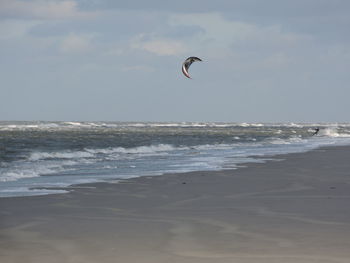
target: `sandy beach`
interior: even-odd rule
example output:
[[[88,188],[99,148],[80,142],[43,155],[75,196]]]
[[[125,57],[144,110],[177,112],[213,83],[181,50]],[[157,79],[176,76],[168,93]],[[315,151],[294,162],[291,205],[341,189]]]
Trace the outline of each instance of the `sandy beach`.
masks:
[[[350,259],[350,147],[331,147],[314,150],[310,152],[277,156],[264,163],[248,164],[239,169],[213,172],[198,172],[129,179],[121,182],[100,183],[72,186],[70,193],[44,196],[5,198],[0,198],[0,263],[7,263],[66,263],[114,262],[133,263],[137,262],[148,263],[166,262],[177,263],[218,262],[253,263],[348,263]]]

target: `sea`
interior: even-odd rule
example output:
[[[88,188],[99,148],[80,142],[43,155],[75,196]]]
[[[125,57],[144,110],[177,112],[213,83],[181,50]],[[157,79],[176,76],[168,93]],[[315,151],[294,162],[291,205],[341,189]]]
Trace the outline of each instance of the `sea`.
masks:
[[[309,151],[323,146],[350,145],[350,124],[342,123],[242,123],[178,122],[156,123],[152,122],[0,122],[0,197],[28,196],[66,193],[71,190],[70,185],[97,182],[118,182],[125,179],[143,176],[161,176],[168,173],[182,173],[194,171],[211,171],[237,168],[244,163],[255,162],[263,162],[275,155]],[[321,129],[317,135],[313,135],[316,128]]]

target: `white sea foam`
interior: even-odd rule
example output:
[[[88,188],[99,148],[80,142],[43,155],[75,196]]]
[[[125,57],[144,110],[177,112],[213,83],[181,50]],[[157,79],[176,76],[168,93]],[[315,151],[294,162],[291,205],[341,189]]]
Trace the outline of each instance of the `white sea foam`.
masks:
[[[244,122],[242,123],[198,122],[153,122],[142,122],[138,123],[126,122],[83,122],[68,121],[64,122],[17,122],[13,123],[5,122],[0,122],[0,130],[50,130],[54,129],[63,130],[86,129],[101,129],[128,128],[138,128],[151,127],[158,128],[165,127],[184,128],[191,127],[195,128],[206,127],[220,128],[231,127],[263,127],[267,126],[276,127],[289,127],[302,128],[306,126],[311,127],[330,127],[334,126],[349,127],[350,124],[344,123],[345,124],[329,123],[292,123],[269,124],[259,123],[248,123]]]
[[[318,134],[322,136],[326,136],[336,138],[342,137],[345,138],[350,137],[350,134],[346,133],[339,133],[338,131],[338,127],[328,127],[328,128],[320,130]]]
[[[266,125],[267,129],[263,128],[266,124],[256,123],[222,123],[200,122],[160,123],[116,123],[94,122],[78,122],[52,123],[46,122],[24,123],[0,123],[0,130],[9,129],[17,130],[22,129],[29,129],[31,134],[32,130],[40,130],[59,131],[63,130],[72,131],[79,136],[78,129],[92,129],[94,133],[99,134],[96,129],[102,129],[101,137],[103,141],[104,132],[108,129],[122,130],[123,132],[145,130],[148,135],[157,136],[158,130],[169,131],[172,127],[177,132],[184,128],[185,134],[191,133],[195,135],[198,129],[200,136],[198,145],[174,145],[167,143],[162,143],[150,145],[140,145],[136,147],[91,147],[88,140],[83,148],[59,150],[53,151],[51,147],[41,151],[28,149],[18,154],[19,158],[14,161],[2,161],[1,165],[0,178],[4,186],[17,184],[16,180],[25,179],[19,181],[17,186],[29,181],[47,186],[54,185],[58,182],[63,182],[67,185],[72,183],[107,179],[118,179],[149,175],[159,175],[166,172],[181,172],[201,170],[213,170],[235,168],[237,164],[254,159],[247,156],[262,156],[307,151],[321,146],[350,144],[350,130],[348,124],[294,124],[296,123]],[[321,127],[318,136],[311,136],[314,127]],[[219,137],[214,139],[212,131],[219,127],[217,136],[225,136],[223,140]],[[205,131],[209,132],[210,140],[205,140]],[[182,142],[180,136],[176,143],[186,143],[188,137]],[[0,197],[1,189],[5,189],[0,184]],[[40,176],[49,174],[52,176]],[[220,141],[224,143],[213,143]],[[162,138],[157,137],[156,141]]]
[[[68,159],[54,161],[48,160],[44,158],[42,159],[38,159],[34,159],[27,161],[16,162],[12,165],[4,168],[3,169],[0,174],[0,182],[5,182],[16,181],[20,179],[38,177],[44,175],[50,175],[65,171],[71,171],[75,170],[74,166],[83,162]]]
[[[290,127],[303,128],[304,126],[304,125],[296,123],[291,122],[291,124],[290,122],[288,126]]]
[[[282,129],[281,131],[280,129],[276,131],[275,134],[281,134],[282,133]]]
[[[262,127],[266,126],[262,123],[244,123],[246,122],[238,124],[238,126],[245,127]]]
[[[267,141],[269,143],[276,145],[285,145],[299,143],[307,143],[307,140],[305,140],[298,136],[294,136],[286,139],[278,138],[272,138]]]
[[[60,124],[56,123],[20,123],[22,122],[15,124],[0,123],[0,130],[4,131],[23,130],[46,130],[58,128],[60,127]]]
[[[93,156],[96,154],[148,154],[160,152],[165,152],[169,151],[178,150],[182,148],[180,147],[177,148],[169,144],[157,144],[159,145],[141,146],[131,148],[117,147],[109,148],[95,149],[89,148],[85,149],[86,152],[92,154]]]
[[[37,177],[41,175],[47,174],[51,174],[56,172],[58,167],[59,169],[61,165],[35,165],[33,166],[27,166],[15,167],[4,172],[0,174],[0,181],[2,182],[15,181],[19,179]]]
[[[103,122],[81,122],[67,121],[65,122],[35,122],[27,123],[23,122],[9,123],[0,123],[0,130],[49,130],[53,129],[64,130],[80,129],[99,128],[137,128],[152,127],[156,128],[169,127],[169,128],[174,127],[184,128],[191,127],[195,128],[206,127],[216,127],[220,128],[241,126],[242,127],[262,127],[266,125],[259,123],[244,123],[240,124],[232,123],[201,122],[160,122],[149,123],[149,122],[134,123],[122,122],[109,123]]]
[[[83,124],[79,122],[63,122],[64,124],[76,126],[80,126]]]
[[[46,161],[61,161],[60,164],[66,166],[71,166],[82,163],[86,164],[89,163],[97,162],[101,159],[112,160],[116,160],[126,158],[133,158],[133,155],[138,156],[146,155],[148,156],[165,155],[173,151],[178,151],[191,149],[188,147],[176,147],[172,145],[168,144],[160,144],[156,145],[142,146],[130,148],[119,147],[107,148],[97,148],[99,149],[88,148],[78,151],[61,151],[55,152],[37,151],[30,153],[27,159],[29,162],[36,163]]]
[[[6,172],[0,175],[0,181],[2,182],[15,181],[19,179],[26,178],[36,177],[40,175],[39,173],[32,171],[13,171],[9,172]]]
[[[60,152],[35,152],[31,153],[28,159],[28,160],[32,161],[36,161],[46,159],[78,159],[85,158],[94,157],[94,155],[88,152],[84,151],[64,151]]]
[[[192,149],[201,150],[220,150],[230,149],[238,144],[203,144],[205,145],[201,145],[193,146]]]
[[[280,145],[285,144],[291,144],[291,142],[289,141],[278,138],[274,138],[276,139],[273,139],[269,142],[272,144]]]

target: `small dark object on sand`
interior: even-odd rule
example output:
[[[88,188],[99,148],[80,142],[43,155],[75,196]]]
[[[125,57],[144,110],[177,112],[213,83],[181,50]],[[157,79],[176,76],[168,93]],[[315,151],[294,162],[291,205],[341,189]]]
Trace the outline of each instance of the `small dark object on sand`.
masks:
[[[182,184],[186,184],[186,182],[182,182]]]

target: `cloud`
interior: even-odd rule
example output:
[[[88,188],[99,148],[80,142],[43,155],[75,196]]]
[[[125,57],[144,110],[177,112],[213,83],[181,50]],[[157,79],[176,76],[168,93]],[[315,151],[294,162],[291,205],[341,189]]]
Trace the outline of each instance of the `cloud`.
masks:
[[[308,35],[286,30],[282,25],[277,24],[269,25],[238,21],[229,19],[225,17],[220,13],[195,13],[191,14],[173,14],[169,16],[168,22],[170,26],[182,26],[199,27],[201,30],[184,40],[188,48],[193,54],[217,63],[220,70],[233,69],[248,71],[269,68],[287,67],[294,64],[295,57],[303,56],[311,46],[316,45],[315,40],[311,35]]]
[[[92,45],[91,42],[92,36],[83,35],[71,34],[67,36],[61,41],[60,47],[60,51],[64,53],[83,53],[88,51],[92,49]]]
[[[185,46],[182,42],[176,40],[160,38],[157,38],[149,40],[145,40],[145,36],[141,34],[132,40],[131,47],[131,48],[136,49],[144,50],[157,55],[162,56],[176,55],[184,53],[187,50]]]
[[[11,0],[2,0],[0,3],[0,18],[32,19],[55,19],[78,18],[85,18],[94,16],[98,13],[94,12],[83,12],[78,10],[77,6],[77,2],[73,0],[65,0],[61,1],[53,0],[35,0],[31,1]]]
[[[271,17],[273,16],[283,18],[296,15],[298,16],[303,15],[303,16],[318,15],[348,14],[348,9],[350,5],[349,1],[345,0],[297,0],[293,1],[267,0],[262,1],[260,0],[218,0],[214,1],[210,0],[179,0],[175,1],[153,0],[142,1],[138,0],[119,1],[111,0],[80,0],[84,3],[84,7],[88,9],[98,8],[103,9],[143,10],[181,12],[189,13],[198,12],[207,12],[218,11],[235,14],[241,16],[260,16]]]
[[[39,23],[40,22],[34,21],[29,21],[9,20],[0,21],[0,39],[12,39],[19,38],[27,34],[27,33],[31,28]]]
[[[245,44],[266,45],[292,45],[304,40],[310,39],[310,37],[289,32],[283,32],[282,28],[278,25],[266,26],[261,26],[251,23],[227,20],[219,13],[197,13],[192,14],[175,14],[169,17],[169,21],[170,25],[176,26],[180,25],[197,26],[201,27],[203,29],[203,33],[195,35],[201,41],[218,46],[224,46]]]

